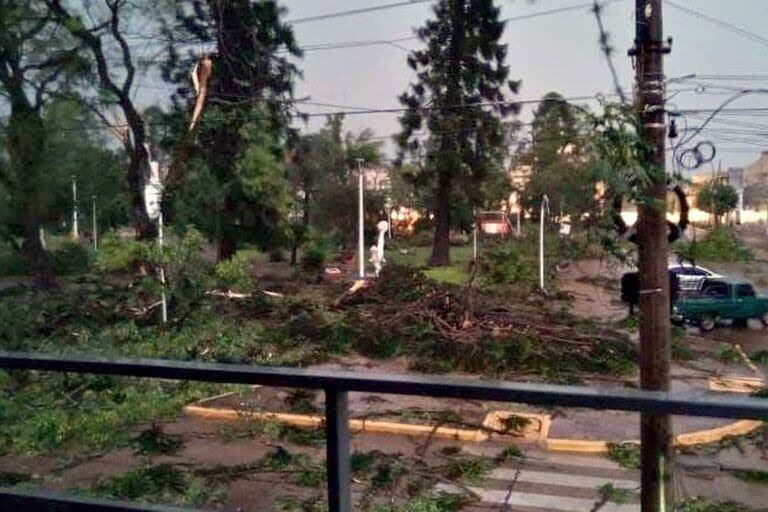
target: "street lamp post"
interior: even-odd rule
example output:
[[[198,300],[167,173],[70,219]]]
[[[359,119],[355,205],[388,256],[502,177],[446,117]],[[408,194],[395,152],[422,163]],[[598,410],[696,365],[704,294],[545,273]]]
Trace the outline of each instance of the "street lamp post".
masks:
[[[72,235],[73,239],[77,240],[79,238],[78,219],[77,193],[77,180],[75,175],[72,175],[72,183],[73,205],[73,212]]]
[[[364,174],[363,169],[364,159],[358,157],[357,161],[359,174],[358,179],[358,249],[359,271],[359,279],[365,279],[365,260],[364,237]]]
[[[540,270],[540,288],[542,292],[546,292],[545,283],[545,274],[544,270],[545,266],[544,258],[544,245],[545,211],[549,212],[549,197],[545,194],[542,198],[540,217],[540,233],[539,248]]]
[[[97,252],[98,250],[98,237],[97,214],[96,201],[97,195],[92,195],[92,208],[93,228],[92,226],[93,234],[93,241],[94,251]]]

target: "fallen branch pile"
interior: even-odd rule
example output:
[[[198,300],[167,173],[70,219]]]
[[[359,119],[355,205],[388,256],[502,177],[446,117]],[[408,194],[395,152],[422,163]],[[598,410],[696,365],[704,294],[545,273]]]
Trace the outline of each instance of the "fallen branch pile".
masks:
[[[565,373],[591,372],[621,374],[633,372],[636,349],[625,334],[614,329],[579,320],[547,298],[529,293],[528,289],[512,289],[504,293],[493,291],[442,285],[429,280],[420,271],[405,267],[389,266],[374,284],[344,299],[340,305],[347,309],[349,323],[357,329],[358,350],[369,355],[388,355],[405,354],[415,356],[420,369],[451,369],[498,374],[525,372],[561,376]]]

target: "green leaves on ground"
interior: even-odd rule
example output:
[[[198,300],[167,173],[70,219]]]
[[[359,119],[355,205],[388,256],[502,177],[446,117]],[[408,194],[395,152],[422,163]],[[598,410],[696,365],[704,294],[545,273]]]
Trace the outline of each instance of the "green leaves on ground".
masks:
[[[621,466],[627,469],[638,469],[640,466],[640,446],[634,443],[626,443],[614,444],[612,443],[608,445],[608,457],[616,462]]]

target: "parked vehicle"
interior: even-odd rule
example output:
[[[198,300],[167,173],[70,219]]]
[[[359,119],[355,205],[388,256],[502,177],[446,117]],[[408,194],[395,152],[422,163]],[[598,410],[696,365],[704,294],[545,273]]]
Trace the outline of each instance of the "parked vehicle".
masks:
[[[747,282],[723,278],[705,278],[699,293],[680,298],[673,307],[673,321],[696,324],[704,331],[712,331],[720,320],[744,321],[751,318],[759,319],[768,326],[768,298],[757,296],[752,285]]]
[[[719,277],[723,277],[710,270],[694,264],[677,263],[675,264],[670,264],[668,268],[670,272],[675,273],[679,280],[679,288],[681,292],[695,291],[700,290],[706,278]]]

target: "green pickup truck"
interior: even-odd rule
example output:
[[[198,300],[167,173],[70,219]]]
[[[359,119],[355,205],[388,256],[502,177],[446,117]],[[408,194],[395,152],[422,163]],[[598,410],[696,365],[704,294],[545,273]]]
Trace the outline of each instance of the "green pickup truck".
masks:
[[[768,298],[756,296],[754,289],[748,282],[719,278],[709,278],[704,280],[699,292],[682,296],[678,299],[673,308],[673,321],[696,324],[704,331],[709,331],[715,328],[719,320],[743,321],[752,318],[763,320],[764,325],[768,325]]]

